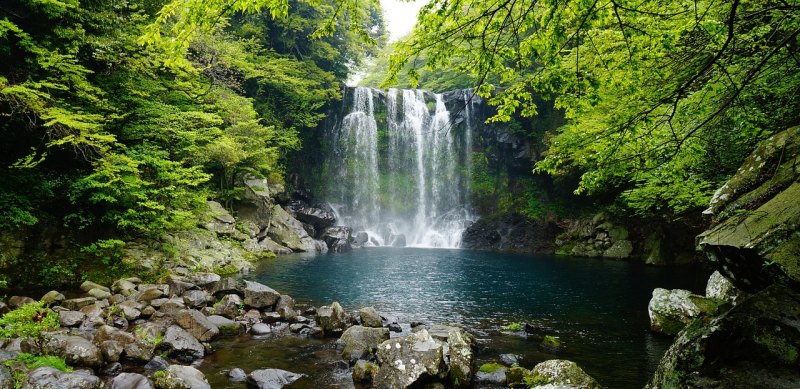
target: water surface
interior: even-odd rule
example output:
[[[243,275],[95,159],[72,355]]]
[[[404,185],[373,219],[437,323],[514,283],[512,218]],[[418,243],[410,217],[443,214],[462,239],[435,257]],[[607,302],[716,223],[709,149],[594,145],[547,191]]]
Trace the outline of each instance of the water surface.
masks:
[[[672,339],[651,333],[648,329],[647,305],[654,287],[679,288],[701,291],[708,273],[694,268],[658,268],[620,261],[550,256],[518,255],[463,250],[396,248],[372,248],[337,254],[283,256],[260,264],[258,271],[248,276],[300,301],[320,305],[338,300],[348,311],[371,305],[385,316],[395,316],[399,322],[452,323],[464,326],[477,334],[481,345],[478,357],[480,361],[494,360],[503,352],[523,355],[521,365],[528,368],[545,359],[562,358],[575,361],[604,386],[614,388],[643,387]],[[318,375],[330,361],[317,358],[330,345],[320,344],[291,349],[278,349],[277,353],[293,360],[271,364],[296,367],[305,362],[316,367],[306,367],[308,374]],[[564,347],[556,351],[543,348],[536,337],[524,338],[502,333],[499,326],[518,321],[532,323],[541,329],[539,334],[557,336]],[[315,384],[338,381],[329,377],[316,379]],[[261,348],[276,349],[268,342],[262,342]],[[223,358],[213,362],[220,368],[225,365]]]

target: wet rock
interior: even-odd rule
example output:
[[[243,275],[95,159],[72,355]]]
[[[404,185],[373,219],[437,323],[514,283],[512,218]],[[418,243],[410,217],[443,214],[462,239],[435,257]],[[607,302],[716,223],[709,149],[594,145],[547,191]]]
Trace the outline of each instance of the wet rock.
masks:
[[[353,382],[362,384],[366,385],[370,385],[374,381],[379,369],[377,365],[371,362],[363,360],[360,360],[353,366],[352,375]]]
[[[566,386],[573,388],[586,389],[598,389],[602,387],[590,376],[583,371],[578,365],[573,362],[565,360],[550,360],[537,364],[531,371],[531,376],[535,382],[539,382],[543,385]]]
[[[321,235],[321,239],[325,242],[330,250],[336,252],[343,252],[351,250],[352,248],[350,243],[352,230],[350,227],[342,226],[332,226],[334,227],[329,227],[324,230]]]
[[[170,357],[185,362],[191,362],[200,359],[204,356],[204,347],[199,343],[197,339],[180,327],[173,325],[168,328],[161,343],[158,345],[158,349],[162,349],[167,351]]]
[[[93,297],[82,297],[84,298],[68,299],[63,301],[62,306],[67,309],[71,311],[79,311],[85,307],[96,303],[97,299]]]
[[[377,356],[380,367],[375,379],[375,386],[380,387],[403,388],[413,385],[423,378],[428,377],[436,379],[443,379],[447,373],[447,367],[444,360],[443,347],[442,343],[433,339],[427,331],[423,329],[406,337],[391,339],[382,343],[379,347]]]
[[[376,310],[372,307],[366,307],[359,310],[359,317],[362,325],[366,327],[373,327],[378,328],[383,326],[381,317]]]
[[[461,387],[469,385],[475,372],[473,348],[476,342],[473,336],[461,328],[453,326],[433,325],[428,330],[429,334],[435,339],[446,342],[447,347],[446,351],[449,361],[449,369],[448,376],[451,382],[454,387]]]
[[[110,386],[111,389],[153,389],[152,385],[146,377],[140,374],[134,373],[122,373],[118,375],[111,381]]]
[[[482,365],[476,374],[475,381],[481,383],[497,385],[505,385],[507,381],[506,373],[507,369],[506,367],[496,363],[487,363]]]
[[[216,314],[222,316],[232,319],[239,315],[239,312],[244,303],[238,295],[234,294],[229,294],[224,296],[214,305],[214,309]]]
[[[501,354],[500,357],[500,362],[504,364],[505,365],[509,366],[520,363],[521,358],[522,357],[516,354]]]
[[[261,323],[257,323],[252,326],[250,330],[251,334],[256,335],[264,335],[269,334],[273,331],[269,325]]]
[[[668,335],[672,335],[676,334],[698,316],[702,313],[709,314],[713,314],[719,305],[718,301],[693,294],[689,291],[677,289],[675,290],[669,290],[658,288],[653,291],[653,296],[648,306],[648,312],[650,317],[651,327],[653,331],[660,332]]]
[[[111,290],[109,288],[91,281],[86,281],[81,284],[80,289],[83,291],[88,293],[89,291],[93,289],[97,289],[105,291],[110,293]]]
[[[734,306],[729,310],[707,322],[698,319],[681,331],[662,359],[648,387],[653,388],[684,387],[699,388],[794,388],[800,383],[800,370],[796,369],[800,361],[800,299],[799,293],[784,285],[773,285]]]
[[[306,206],[299,207],[295,207],[294,210],[295,217],[300,221],[312,225],[317,230],[322,230],[335,224],[336,220],[335,215],[331,211],[319,208]]]
[[[60,356],[71,366],[84,367],[99,367],[103,361],[102,354],[99,348],[90,341],[80,336],[71,336],[57,335],[48,339],[45,343],[43,349],[46,354]]]
[[[265,285],[251,281],[245,281],[244,296],[244,303],[249,306],[256,308],[266,308],[274,306],[278,301],[280,297],[279,293]]]
[[[294,299],[287,295],[281,295],[276,305],[275,310],[284,320],[292,321],[297,315],[297,311],[295,309],[295,303]]]
[[[124,350],[123,346],[119,343],[113,340],[108,340],[103,342],[99,346],[103,359],[109,362],[118,362]]]
[[[217,326],[212,323],[208,318],[198,311],[193,309],[186,309],[181,311],[177,316],[176,321],[180,326],[201,342],[207,342],[219,335],[220,331]]]
[[[280,314],[276,312],[264,312],[262,315],[262,319],[264,323],[271,324],[281,321],[282,318]]]
[[[165,359],[160,356],[155,356],[143,366],[145,369],[151,371],[158,371],[165,370],[169,367],[169,363]]]
[[[318,309],[316,319],[320,326],[324,331],[326,336],[340,336],[347,326],[347,314],[338,302],[334,302],[329,306],[323,306]]]
[[[79,326],[87,316],[84,313],[75,311],[59,311],[58,313],[60,322],[62,326],[67,327],[72,327]]]
[[[22,384],[22,389],[99,389],[103,387],[102,382],[99,378],[86,371],[80,370],[68,373],[60,371],[51,367],[40,367],[30,372],[25,378]]]
[[[280,389],[306,376],[305,375],[291,372],[279,369],[262,369],[251,372],[247,377],[246,384],[247,388],[260,389]]]
[[[39,300],[45,303],[44,304],[48,306],[53,305],[57,305],[65,300],[65,296],[59,292],[54,290],[47,293]]]
[[[389,339],[389,331],[385,328],[374,328],[359,326],[354,326],[347,329],[337,342],[343,346],[342,358],[348,361],[355,361],[361,359],[365,359],[372,355],[377,349],[380,344]]]
[[[243,369],[239,368],[234,368],[229,371],[227,375],[230,380],[234,382],[242,382],[246,381],[247,377],[246,373]]]
[[[248,325],[252,325],[261,322],[261,312],[256,309],[250,309],[241,316],[241,320],[242,320],[248,323]]]
[[[101,368],[96,371],[100,375],[113,377],[119,375],[122,371],[122,364],[118,362],[110,362]]]
[[[211,388],[204,376],[200,371],[191,366],[171,365],[161,374],[155,375],[155,387],[159,389],[209,389]]]
[[[207,319],[218,328],[221,334],[236,334],[242,332],[242,326],[238,323],[222,316],[217,315],[207,316]]]

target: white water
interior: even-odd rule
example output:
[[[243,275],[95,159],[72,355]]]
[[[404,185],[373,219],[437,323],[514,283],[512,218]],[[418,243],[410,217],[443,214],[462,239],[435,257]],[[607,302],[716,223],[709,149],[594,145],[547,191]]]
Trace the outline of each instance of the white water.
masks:
[[[352,89],[352,103],[340,125],[330,129],[329,138],[332,150],[326,165],[332,168],[328,177],[328,200],[336,212],[340,224],[352,227],[354,232],[365,231],[369,236],[369,245],[400,245],[404,239],[406,246],[455,248],[460,246],[462,233],[473,220],[468,202],[471,142],[471,103],[466,94],[457,114],[462,116],[464,125],[457,134],[448,110],[442,95],[418,90],[388,90],[385,95],[380,91],[360,87]],[[376,120],[376,111],[385,116],[385,120]]]

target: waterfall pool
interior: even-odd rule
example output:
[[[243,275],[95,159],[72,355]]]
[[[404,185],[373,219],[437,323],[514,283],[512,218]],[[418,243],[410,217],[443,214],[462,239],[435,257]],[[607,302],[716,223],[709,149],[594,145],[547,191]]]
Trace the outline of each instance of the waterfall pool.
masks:
[[[464,250],[399,248],[371,248],[336,254],[283,256],[261,263],[257,271],[248,276],[298,300],[318,306],[338,300],[348,312],[372,305],[383,315],[395,317],[400,324],[416,321],[428,324],[451,323],[466,327],[479,338],[478,363],[497,360],[500,354],[512,353],[522,355],[521,366],[530,368],[542,360],[557,358],[575,361],[606,388],[640,388],[646,383],[672,339],[650,332],[647,305],[654,287],[681,288],[702,292],[708,273],[695,267],[659,268],[619,261],[552,256],[507,254]],[[245,338],[216,342],[216,351],[201,366],[214,387],[240,387],[228,381],[220,372],[237,366],[248,370],[273,367],[309,374],[309,378],[297,383],[298,387],[352,387],[346,364],[340,361],[332,340],[325,341],[290,338],[261,340]],[[519,321],[531,323],[541,329],[542,334],[557,337],[563,349],[554,351],[540,345],[540,340],[501,332],[500,326]]]

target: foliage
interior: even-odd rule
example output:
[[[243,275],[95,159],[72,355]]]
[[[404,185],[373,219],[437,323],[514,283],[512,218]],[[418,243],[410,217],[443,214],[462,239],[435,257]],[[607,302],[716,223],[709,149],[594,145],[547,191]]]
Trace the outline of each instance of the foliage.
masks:
[[[33,340],[40,348],[45,336],[45,332],[58,329],[60,325],[58,314],[45,306],[44,302],[40,302],[29,303],[7,313],[0,318],[0,338],[27,338]]]
[[[42,367],[51,367],[63,372],[71,372],[72,368],[68,366],[65,360],[61,357],[48,355],[35,355],[27,353],[19,353],[15,359],[6,360],[5,365],[10,367],[18,363],[23,363],[28,369],[33,370]]]
[[[501,327],[501,330],[506,331],[510,331],[514,332],[523,330],[522,329],[522,323],[518,322],[513,322],[509,324]]]
[[[798,90],[800,86],[799,58],[800,4],[795,1],[660,1],[642,2],[630,0],[591,1],[471,2],[463,0],[434,0],[424,7],[411,38],[400,42],[390,58],[389,84],[404,71],[413,85],[421,78],[417,67],[404,68],[408,62],[425,57],[427,69],[449,68],[455,62],[479,81],[477,92],[499,108],[493,121],[509,121],[513,115],[534,116],[538,111],[537,98],[551,99],[566,112],[567,123],[547,139],[549,148],[544,159],[535,164],[536,171],[556,176],[581,175],[576,194],[619,195],[621,200],[639,214],[681,215],[705,205],[712,190],[730,175],[759,140],[798,122]]]

